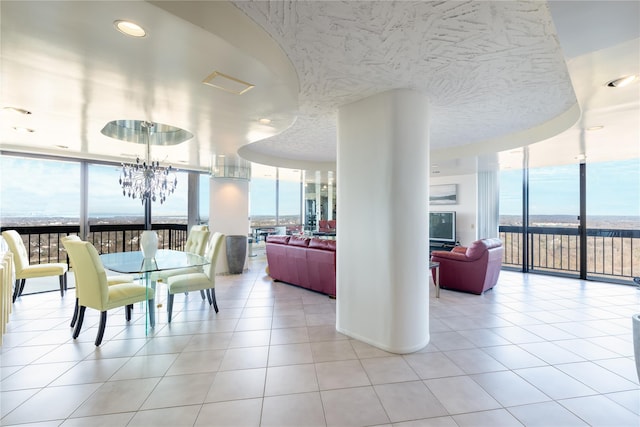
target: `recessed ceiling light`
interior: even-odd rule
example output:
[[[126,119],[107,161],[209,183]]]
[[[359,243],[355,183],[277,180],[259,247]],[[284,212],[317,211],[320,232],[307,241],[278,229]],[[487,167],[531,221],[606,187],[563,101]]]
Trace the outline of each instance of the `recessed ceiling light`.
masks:
[[[630,75],[628,76],[624,76],[610,81],[606,83],[606,86],[610,87],[614,87],[618,88],[626,86],[631,83],[637,80],[638,76],[636,75]]]
[[[266,118],[262,118],[257,121],[262,124],[267,125],[271,123],[271,119]]]
[[[28,115],[33,114],[29,111],[21,108],[11,107],[3,107],[3,111],[4,110],[17,113],[19,114]]]
[[[117,30],[124,34],[129,36],[138,38],[146,36],[146,31],[139,25],[130,21],[122,20],[117,20],[113,22]]]
[[[604,128],[604,126],[600,125],[599,126],[595,126],[589,127],[585,130],[589,131],[595,131],[600,130]]]
[[[14,130],[21,133],[30,133],[34,132],[34,130],[29,128],[21,127],[13,127]]]

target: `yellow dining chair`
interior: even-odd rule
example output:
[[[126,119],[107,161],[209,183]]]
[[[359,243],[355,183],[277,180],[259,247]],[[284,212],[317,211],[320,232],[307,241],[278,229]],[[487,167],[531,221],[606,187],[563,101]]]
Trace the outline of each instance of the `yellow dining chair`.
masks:
[[[135,280],[132,276],[126,275],[115,275],[111,276],[107,276],[107,281],[109,286],[116,284],[123,283],[133,282]],[[76,285],[76,299],[75,304],[74,311],[70,325],[71,329],[74,327],[77,320],[79,303],[78,302],[78,297],[79,289]],[[81,241],[80,237],[76,235],[69,235],[59,239],[67,251],[66,242],[73,241]],[[75,274],[75,270],[70,260],[70,264],[72,271],[73,269],[76,284],[78,281],[77,277]]]
[[[101,314],[98,332],[95,342],[96,347],[101,344],[106,326],[107,310],[125,306],[125,315],[128,322],[131,318],[131,313],[134,303],[148,301],[149,322],[152,328],[155,324],[154,290],[131,282],[116,284],[109,286],[105,270],[98,253],[94,246],[90,242],[78,241],[67,241],[65,245],[70,259],[74,268],[74,273],[77,280],[76,287],[79,291],[79,310],[73,336],[74,340],[79,336],[84,318],[84,314],[87,307],[99,310]]]
[[[189,234],[184,248],[184,252],[198,254],[196,255],[204,256],[210,237],[210,233],[207,226],[193,226]],[[167,283],[170,276],[199,272],[203,270],[198,267],[187,268],[168,270],[153,272],[150,277],[152,284],[155,290],[155,282],[160,281]],[[202,300],[206,299],[204,291],[201,291]]]
[[[27,278],[31,278],[55,276],[59,276],[60,292],[62,297],[67,287],[67,275],[68,267],[66,263],[47,263],[30,265],[29,254],[19,233],[14,230],[7,230],[2,232],[2,236],[7,243],[9,250],[13,253],[15,276],[15,284],[13,296],[13,302],[22,294],[25,284]]]
[[[168,278],[167,286],[168,292],[167,302],[168,322],[171,322],[174,298],[174,294],[183,293],[200,290],[205,291],[209,301],[209,305],[213,305],[216,312],[219,312],[215,295],[215,282],[216,264],[225,236],[219,232],[215,232],[212,236],[206,251],[205,256],[209,259],[210,263],[204,267],[204,271],[177,275],[174,275]]]

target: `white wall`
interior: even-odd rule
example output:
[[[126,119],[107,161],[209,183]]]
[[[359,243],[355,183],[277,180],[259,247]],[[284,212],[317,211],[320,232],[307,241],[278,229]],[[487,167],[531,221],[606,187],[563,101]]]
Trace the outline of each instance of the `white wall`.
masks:
[[[466,246],[478,239],[477,234],[477,179],[475,174],[470,174],[466,175],[461,175],[441,177],[430,177],[429,185],[457,184],[457,203],[449,205],[429,205],[429,212],[456,211],[456,237],[462,246]]]

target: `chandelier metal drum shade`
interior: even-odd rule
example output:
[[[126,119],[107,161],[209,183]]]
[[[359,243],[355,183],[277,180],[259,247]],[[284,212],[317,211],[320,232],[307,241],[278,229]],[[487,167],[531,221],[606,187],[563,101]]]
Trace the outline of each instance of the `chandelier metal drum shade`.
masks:
[[[147,201],[164,203],[167,197],[174,192],[177,185],[176,169],[170,166],[164,167],[157,161],[151,161],[151,145],[174,145],[179,144],[193,137],[191,133],[179,128],[168,125],[138,120],[117,120],[108,123],[101,131],[104,135],[117,139],[146,145],[146,160],[141,160],[137,157],[135,163],[123,163],[119,180],[124,195],[132,198],[141,200],[143,204]]]

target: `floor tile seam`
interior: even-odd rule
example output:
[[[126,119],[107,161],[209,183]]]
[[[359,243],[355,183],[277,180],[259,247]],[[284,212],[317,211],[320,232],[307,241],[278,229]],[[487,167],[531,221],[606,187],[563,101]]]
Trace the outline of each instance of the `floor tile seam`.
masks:
[[[49,386],[41,388],[40,391],[33,394],[27,399],[17,406],[11,411],[3,416],[2,419],[9,415],[18,409],[32,399],[34,399],[42,392],[46,389],[60,388],[65,387],[73,387],[78,385],[63,385],[59,386]],[[69,411],[69,415],[63,419],[66,420],[74,413],[97,392],[105,383],[103,381],[100,386],[96,387],[95,390],[78,403],[77,406]],[[42,421],[36,421],[39,422],[45,422],[59,420],[57,419],[49,419]],[[97,383],[88,383],[91,384],[99,384]],[[86,384],[78,384],[81,385],[88,385]]]
[[[73,369],[80,362],[76,361],[64,361],[62,362],[54,362],[50,364],[54,364],[71,363],[75,362],[73,366],[69,367],[68,369],[61,373],[59,375],[52,379],[45,385],[42,388],[46,388],[53,385],[52,384],[64,375]],[[29,366],[33,365],[33,363],[29,363],[31,364],[24,365],[23,368],[19,369],[11,374],[7,377],[2,379],[3,382],[13,376],[18,374],[25,368]],[[31,388],[29,387],[25,389],[41,388],[40,387],[33,387]],[[0,391],[4,391],[6,390],[0,387]],[[41,365],[48,364],[50,363],[44,363]],[[10,391],[16,391],[15,389]],[[20,388],[16,390],[21,390]]]
[[[519,371],[522,371],[530,369],[536,369],[540,367],[535,367],[533,368],[520,368],[511,370],[522,379],[538,390],[546,396],[550,397],[550,399],[557,402],[561,399],[556,399],[546,393],[534,384],[529,381],[525,376],[521,375]],[[559,369],[554,365],[549,365],[548,367],[552,368],[561,374],[566,375],[582,385],[588,388],[592,393],[578,397],[582,397],[600,395],[600,393],[581,381],[578,380],[570,375]],[[563,399],[567,398],[562,398]]]
[[[327,389],[319,391],[321,399],[324,402],[322,398],[322,392],[328,392],[338,390],[359,389],[366,388],[370,388],[373,392],[380,406],[384,412],[386,417],[389,421],[389,424],[393,423],[391,417],[380,396],[368,373],[360,362],[360,366],[367,377],[368,382],[369,380],[369,385],[349,387],[338,388],[334,389]],[[325,414],[325,423],[326,421],[326,410],[324,410],[324,404],[323,406],[323,411]],[[318,385],[320,384],[318,380]]]
[[[595,358],[592,355],[586,356],[577,352],[578,351],[570,350],[571,346],[565,346],[558,344],[567,341],[574,341],[575,339],[569,340],[570,339],[565,339],[551,340],[551,339],[546,341],[548,342],[557,345],[564,350],[574,354],[579,357],[585,359],[586,361],[593,360],[600,360],[599,358]],[[621,357],[625,356],[613,350],[608,349],[592,342],[587,343],[598,347],[604,351],[609,351],[615,353]],[[578,340],[587,340],[589,339],[575,338]],[[606,357],[602,359],[610,358],[611,357]],[[578,347],[573,347],[576,348]]]
[[[616,372],[610,369],[606,366],[600,364],[599,361],[611,360],[620,359],[630,360],[632,363],[636,360],[634,356],[622,356],[620,357],[604,359],[599,359],[592,362],[596,364],[596,365],[631,382],[636,384],[639,390],[640,390],[640,375],[634,376],[633,380],[622,376]]]
[[[593,397],[593,395],[589,395],[585,396],[572,397],[568,398],[556,399],[555,402],[560,405],[566,410],[578,418],[582,421],[584,421],[586,425],[590,425],[587,419],[584,418],[579,414],[575,412],[568,406],[564,402],[572,400]],[[629,413],[632,416],[638,417],[638,415],[616,402],[609,398],[603,394],[598,394],[599,396],[603,396],[612,403],[620,409],[621,411]],[[618,427],[635,427],[638,425],[631,425],[627,426],[619,425]]]
[[[461,370],[464,374],[469,376],[475,374],[482,373],[484,372],[469,373],[464,367],[459,365],[454,359],[450,357],[447,353],[451,352],[455,352],[471,350],[476,350],[477,349],[460,349],[458,350],[450,350],[442,352],[444,356],[452,363]],[[512,370],[503,364],[503,363],[496,359],[490,354],[486,352],[481,348],[476,348],[480,351],[486,356],[499,365],[504,369],[502,369],[487,371],[485,372],[498,372],[508,371]]]
[[[428,385],[427,381],[430,381],[425,379],[426,380],[420,380],[431,394],[434,397],[447,413],[447,415],[453,417],[454,415],[469,414],[480,412],[482,412],[485,410],[479,411],[475,411],[463,412],[459,413],[450,411],[445,404],[438,396],[436,392]],[[463,377],[471,379],[474,383],[480,387],[486,394],[502,408],[504,408],[500,402],[496,399],[470,376],[468,375],[457,375],[456,377]],[[450,377],[445,377],[441,378],[436,379],[438,380],[445,378],[452,378]]]
[[[551,365],[563,373],[591,389],[596,391],[596,393],[603,395],[606,393],[608,393],[633,390],[638,388],[633,382],[606,368],[596,363],[591,360],[587,360],[580,362],[568,362]],[[576,364],[590,364],[595,366],[606,370],[616,377],[622,380],[633,384],[633,387],[628,389],[612,391],[610,392],[601,392],[594,389],[591,385],[587,384],[577,377],[559,368],[561,366],[570,365],[574,365]]]

